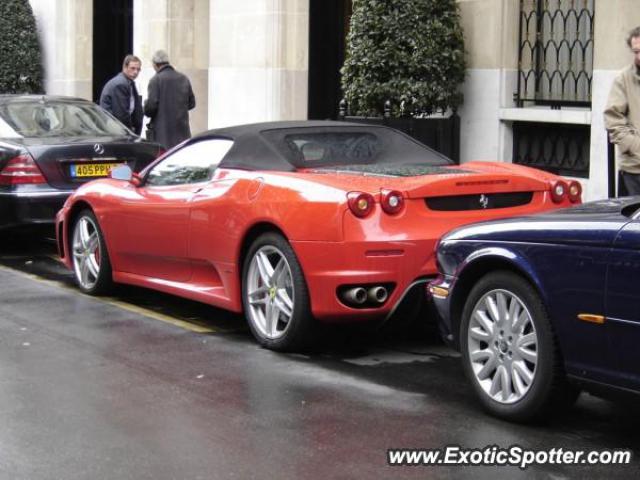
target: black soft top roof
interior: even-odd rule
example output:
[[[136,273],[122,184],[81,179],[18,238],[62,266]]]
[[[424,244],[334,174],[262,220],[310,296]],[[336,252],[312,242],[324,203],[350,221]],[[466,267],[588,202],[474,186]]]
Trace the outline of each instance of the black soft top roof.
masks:
[[[410,165],[420,164],[439,165],[447,165],[453,163],[449,159],[402,133],[388,127],[347,122],[327,121],[279,121],[235,126],[210,130],[193,137],[189,143],[194,143],[205,139],[224,138],[233,140],[234,144],[218,166],[225,168],[236,168],[248,170],[294,171],[300,168],[323,168],[358,164],[377,165],[401,164]],[[344,155],[344,145],[341,150],[335,145],[346,135],[348,139],[365,140],[366,155]],[[318,158],[304,158],[298,148],[302,143],[313,143]],[[331,156],[327,153],[322,157],[322,152],[327,152],[332,148]]]

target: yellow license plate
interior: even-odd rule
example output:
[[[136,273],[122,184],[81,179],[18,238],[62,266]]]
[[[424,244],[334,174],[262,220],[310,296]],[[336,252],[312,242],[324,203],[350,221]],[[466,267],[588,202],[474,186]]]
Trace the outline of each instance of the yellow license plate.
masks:
[[[70,173],[72,177],[104,177],[108,176],[112,168],[123,164],[121,163],[103,163],[101,164],[75,164],[70,166]]]

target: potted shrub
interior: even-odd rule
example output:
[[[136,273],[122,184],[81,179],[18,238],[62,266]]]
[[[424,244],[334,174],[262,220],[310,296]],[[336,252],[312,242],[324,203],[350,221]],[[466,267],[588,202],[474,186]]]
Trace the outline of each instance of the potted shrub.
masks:
[[[37,34],[36,24],[32,9],[28,0],[0,0],[0,93],[43,93],[43,77],[41,55]]]
[[[460,87],[465,75],[465,61],[464,42],[457,2],[453,0],[405,0],[398,2],[383,0],[353,0],[353,9],[347,41],[345,62],[341,70],[344,99],[341,106],[341,116],[348,116],[349,120],[383,122],[406,131],[458,161],[459,119],[455,113],[462,100]]]

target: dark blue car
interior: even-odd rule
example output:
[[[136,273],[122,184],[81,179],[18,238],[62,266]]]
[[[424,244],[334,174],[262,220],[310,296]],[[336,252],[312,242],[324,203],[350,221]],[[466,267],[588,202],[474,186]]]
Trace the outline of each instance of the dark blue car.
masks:
[[[441,240],[437,252],[440,276],[429,285],[429,291],[440,314],[446,340],[461,351],[464,369],[484,407],[495,416],[517,421],[532,420],[572,404],[582,389],[598,394],[617,392],[636,394],[640,393],[640,196],[600,201],[541,215],[481,223],[452,231]]]

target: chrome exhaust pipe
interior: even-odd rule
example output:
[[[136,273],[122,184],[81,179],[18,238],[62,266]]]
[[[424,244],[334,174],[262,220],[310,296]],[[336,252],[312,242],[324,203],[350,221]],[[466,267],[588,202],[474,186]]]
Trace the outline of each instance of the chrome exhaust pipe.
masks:
[[[342,293],[342,297],[344,301],[348,303],[353,304],[361,305],[365,303],[367,299],[367,291],[362,287],[355,287],[347,290]]]
[[[388,293],[386,288],[382,286],[377,286],[369,288],[367,296],[369,301],[381,304],[385,302],[388,297]]]

